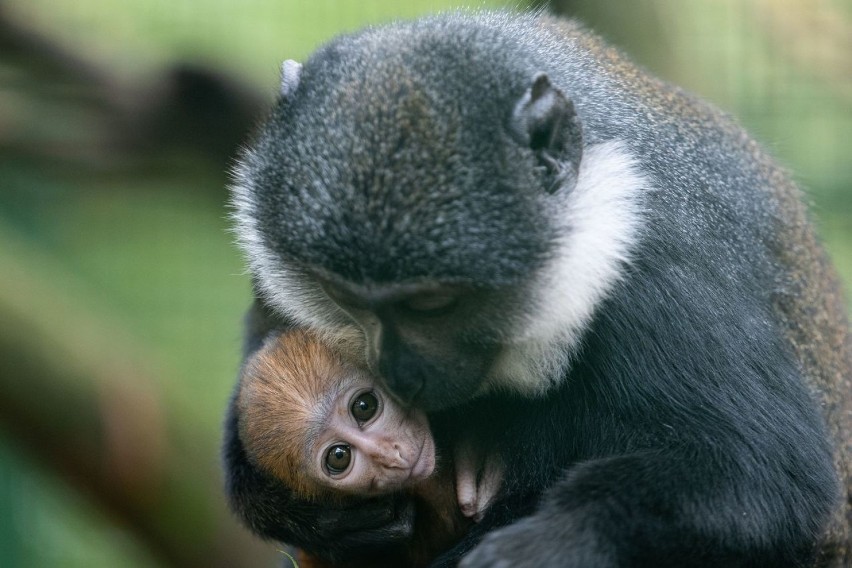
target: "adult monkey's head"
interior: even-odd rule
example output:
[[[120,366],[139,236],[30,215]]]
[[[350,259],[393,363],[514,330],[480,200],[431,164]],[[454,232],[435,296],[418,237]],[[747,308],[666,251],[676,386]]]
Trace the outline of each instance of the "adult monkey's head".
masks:
[[[302,66],[290,61],[284,64],[280,101],[237,168],[234,195],[238,233],[260,292],[267,303],[297,324],[312,328],[343,348],[355,348],[402,402],[433,410],[458,404],[489,388],[504,388],[529,394],[542,392],[560,377],[573,346],[595,307],[616,278],[634,229],[629,189],[638,184],[630,162],[616,145],[602,145],[584,150],[580,121],[566,88],[549,74],[545,57],[539,63],[534,52],[500,59],[489,52],[486,29],[483,36],[423,33],[416,23],[400,30],[396,42],[375,43],[370,31],[331,43]],[[587,213],[609,209],[618,227],[595,228],[599,221]]]

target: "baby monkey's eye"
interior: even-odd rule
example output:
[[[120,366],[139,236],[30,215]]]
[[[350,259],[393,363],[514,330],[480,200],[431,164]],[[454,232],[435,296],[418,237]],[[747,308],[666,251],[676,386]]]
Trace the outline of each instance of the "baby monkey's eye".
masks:
[[[354,400],[351,406],[351,411],[352,415],[357,421],[362,423],[368,421],[376,414],[378,407],[378,400],[374,393],[370,392],[366,392],[357,396]]]
[[[331,475],[335,475],[343,473],[349,467],[351,460],[351,450],[349,445],[343,444],[338,444],[328,449],[326,456],[326,467]]]

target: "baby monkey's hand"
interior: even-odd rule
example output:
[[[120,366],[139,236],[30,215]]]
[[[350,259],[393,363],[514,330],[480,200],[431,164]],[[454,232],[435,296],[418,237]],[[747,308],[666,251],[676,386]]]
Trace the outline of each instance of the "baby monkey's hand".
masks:
[[[505,467],[498,454],[486,455],[482,452],[477,450],[475,445],[469,440],[463,440],[456,445],[454,456],[455,460],[456,486],[457,498],[460,509],[464,516],[471,517],[477,522],[481,520],[487,508],[493,501],[502,486]]]

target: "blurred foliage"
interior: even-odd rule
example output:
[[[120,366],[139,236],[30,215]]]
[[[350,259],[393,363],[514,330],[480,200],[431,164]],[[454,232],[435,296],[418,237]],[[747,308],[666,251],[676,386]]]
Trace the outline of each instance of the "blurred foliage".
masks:
[[[451,7],[453,1],[321,0],[310,3],[276,0],[123,0],[0,0],[0,453],[0,566],[269,565],[277,554],[273,546],[255,542],[229,518],[222,499],[218,455],[221,419],[237,368],[240,345],[240,316],[249,299],[249,285],[227,229],[225,175],[235,148],[276,92],[280,60],[304,57],[330,36],[359,26]],[[551,7],[580,17],[655,73],[703,95],[734,114],[784,161],[809,190],[823,234],[847,282],[852,280],[852,169],[847,138],[852,126],[852,0],[551,0]]]

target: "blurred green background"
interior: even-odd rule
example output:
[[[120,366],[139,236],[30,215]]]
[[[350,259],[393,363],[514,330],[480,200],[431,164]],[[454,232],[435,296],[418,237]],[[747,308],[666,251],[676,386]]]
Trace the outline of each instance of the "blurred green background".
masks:
[[[238,365],[241,314],[249,301],[249,284],[228,230],[225,188],[234,150],[276,94],[279,63],[286,58],[304,59],[319,43],[345,30],[461,5],[452,1],[294,0],[0,0],[0,567],[269,566],[284,558],[274,545],[258,542],[233,523],[223,503],[218,453],[222,416]],[[819,227],[848,286],[852,275],[852,0],[553,0],[550,9],[576,15],[657,74],[698,93],[734,114],[793,171],[809,194]]]

